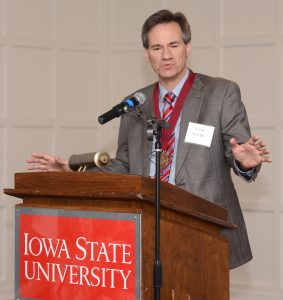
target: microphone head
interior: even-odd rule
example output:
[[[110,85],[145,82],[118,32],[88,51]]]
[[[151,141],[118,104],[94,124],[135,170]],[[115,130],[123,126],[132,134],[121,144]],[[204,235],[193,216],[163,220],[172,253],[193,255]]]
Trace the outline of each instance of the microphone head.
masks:
[[[123,104],[127,104],[121,109],[125,112],[131,112],[135,110],[138,106],[143,104],[146,100],[146,95],[140,92],[136,92],[131,98],[129,98],[122,102]]]
[[[136,92],[138,93],[135,93],[133,97],[136,98],[140,105],[144,104],[147,98],[145,94],[140,92]]]
[[[109,121],[117,117],[120,117],[123,113],[134,111],[134,109],[138,106],[143,104],[146,100],[146,95],[140,92],[138,92],[133,95],[133,97],[127,99],[113,107],[111,110],[98,117],[98,121],[100,124],[104,124]]]

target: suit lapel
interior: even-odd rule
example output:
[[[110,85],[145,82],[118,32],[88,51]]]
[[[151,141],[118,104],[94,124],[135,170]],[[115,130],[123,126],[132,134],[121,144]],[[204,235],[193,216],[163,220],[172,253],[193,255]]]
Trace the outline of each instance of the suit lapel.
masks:
[[[179,138],[177,151],[176,172],[175,176],[176,178],[183,164],[190,147],[190,144],[184,142],[189,122],[198,122],[200,112],[203,101],[204,95],[204,88],[202,83],[197,73],[196,76],[195,81],[191,90],[185,102],[182,110],[181,119]]]
[[[203,84],[199,77],[196,73],[195,81],[191,90],[185,102],[182,110],[181,119],[179,138],[177,153],[176,171],[175,178],[178,174],[183,164],[190,147],[190,144],[184,142],[189,122],[198,122],[200,112],[203,101],[204,95],[204,89]],[[149,142],[147,136],[147,127],[143,125],[141,134],[141,143],[142,147],[141,152],[141,156],[140,158],[143,163],[142,166],[142,173],[144,176],[148,176],[150,171],[150,159],[148,159],[148,155],[152,150],[152,142]],[[145,93],[148,100],[145,103],[141,109],[148,116],[154,116],[153,107],[153,93],[154,85],[151,86],[141,92]]]

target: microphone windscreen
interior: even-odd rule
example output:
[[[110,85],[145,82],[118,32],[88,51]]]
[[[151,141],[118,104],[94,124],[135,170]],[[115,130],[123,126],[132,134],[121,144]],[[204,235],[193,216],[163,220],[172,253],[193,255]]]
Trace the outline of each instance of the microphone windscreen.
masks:
[[[140,92],[138,92],[134,94],[134,97],[137,98],[140,105],[144,104],[146,100],[147,99],[145,94]]]

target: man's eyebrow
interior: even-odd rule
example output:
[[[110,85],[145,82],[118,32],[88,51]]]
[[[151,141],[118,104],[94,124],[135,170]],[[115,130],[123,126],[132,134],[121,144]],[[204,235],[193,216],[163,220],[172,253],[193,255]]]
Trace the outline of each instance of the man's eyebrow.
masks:
[[[151,48],[158,47],[162,47],[162,45],[160,44],[154,44],[149,47]],[[173,41],[168,44],[168,45],[179,44],[180,44],[180,41]]]
[[[169,45],[176,44],[180,44],[180,41],[172,41],[174,42],[170,42]]]
[[[161,45],[159,44],[154,44],[150,46],[150,48],[159,47],[161,47]]]

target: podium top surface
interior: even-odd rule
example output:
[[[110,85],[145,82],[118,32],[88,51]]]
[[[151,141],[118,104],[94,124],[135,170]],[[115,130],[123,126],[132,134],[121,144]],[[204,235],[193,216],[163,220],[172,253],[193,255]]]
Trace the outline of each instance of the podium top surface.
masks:
[[[145,202],[155,205],[155,180],[150,178],[134,175],[125,175],[109,173],[73,172],[29,172],[27,173],[19,173],[15,174],[15,189],[4,189],[4,193],[22,199],[35,197],[42,198],[56,198],[83,199],[106,200],[108,199],[120,201],[130,201]],[[219,225],[226,228],[233,228],[235,227],[227,222],[227,211],[223,208],[215,204],[190,193],[169,183],[161,182],[161,208],[173,210],[178,213],[190,215]]]

